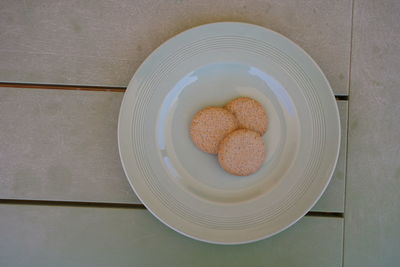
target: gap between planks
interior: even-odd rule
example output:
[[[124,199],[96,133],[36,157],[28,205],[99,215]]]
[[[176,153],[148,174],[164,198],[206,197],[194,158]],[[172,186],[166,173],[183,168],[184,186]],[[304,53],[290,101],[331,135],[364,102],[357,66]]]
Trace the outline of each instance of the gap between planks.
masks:
[[[66,201],[44,200],[35,200],[13,199],[0,199],[0,205],[24,205],[45,206],[49,206],[72,207],[76,207],[99,208],[115,208],[138,209],[147,209],[143,204],[119,203],[92,202],[78,201]],[[310,211],[305,216],[319,217],[323,217],[344,218],[343,213],[337,212],[318,212]]]
[[[20,88],[37,89],[60,90],[69,90],[92,91],[97,91],[120,92],[124,92],[126,91],[126,87],[107,86],[99,86],[77,85],[70,85],[48,84],[42,84],[24,83],[2,82],[0,82],[0,87],[13,87]],[[336,100],[348,101],[349,99],[348,95],[335,95]]]
[[[18,83],[0,82],[0,87],[14,87],[18,88],[39,89],[60,90],[68,90],[89,91],[100,91],[121,92],[125,92],[126,88],[126,87],[103,86],[97,86],[75,85],[70,85],[48,84],[40,84],[22,83]]]
[[[0,205],[6,204],[11,205],[24,205],[47,206],[53,206],[76,207],[88,207],[111,208],[120,208],[141,209],[146,209],[143,204],[123,203],[96,202],[84,201],[68,201],[46,200],[37,200],[15,199],[0,199]]]

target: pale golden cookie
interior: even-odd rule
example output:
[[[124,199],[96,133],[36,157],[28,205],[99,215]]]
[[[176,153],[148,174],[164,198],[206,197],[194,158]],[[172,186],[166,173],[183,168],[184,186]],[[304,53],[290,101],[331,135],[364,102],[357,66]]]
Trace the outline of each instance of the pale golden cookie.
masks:
[[[254,173],[259,170],[265,160],[266,154],[263,139],[257,132],[245,129],[239,129],[231,133],[224,138],[220,145],[218,153],[218,159],[221,166],[224,170],[234,175],[243,176],[247,176]]]
[[[224,107],[233,114],[234,114],[237,119],[239,123],[239,128],[244,128],[255,131],[262,135],[266,132],[268,124],[268,119],[267,114],[263,106],[257,101],[248,97],[241,97],[233,100]]]
[[[208,107],[197,112],[193,118],[190,131],[191,136],[192,140],[197,147],[201,150],[205,152],[213,154],[217,154],[219,145],[223,138],[228,134],[238,128],[237,120],[233,114],[223,108],[217,107]]]

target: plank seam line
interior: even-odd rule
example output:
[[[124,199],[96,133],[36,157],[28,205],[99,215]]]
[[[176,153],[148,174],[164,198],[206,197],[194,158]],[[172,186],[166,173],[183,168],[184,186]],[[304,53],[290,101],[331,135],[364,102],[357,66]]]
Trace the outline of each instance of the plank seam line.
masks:
[[[351,15],[350,41],[349,56],[349,62],[348,85],[348,94],[350,97],[351,91],[351,84],[352,72],[351,74],[352,67],[352,63],[354,35],[354,16],[355,0],[352,0]],[[350,114],[350,100],[347,104],[347,126],[346,141],[347,139],[346,148],[346,157],[345,164],[346,162],[345,174],[345,178],[344,199],[344,214],[346,213],[347,199],[347,195],[348,173],[348,154],[349,148]],[[346,223],[344,220],[342,230],[342,267],[346,266],[345,265],[345,241],[346,237],[345,232]]]
[[[12,87],[28,89],[36,89],[59,90],[70,90],[93,91],[103,91],[120,92],[124,92],[126,91],[126,87],[109,86],[100,86],[78,85],[73,85],[51,84],[47,84],[25,83],[3,82],[0,82],[0,87]],[[348,99],[348,95],[335,95],[336,100],[340,100],[347,101]]]
[[[0,205],[23,205],[46,206],[73,207],[103,208],[115,208],[138,209],[147,209],[143,204],[123,203],[98,202],[80,201],[67,201],[45,200],[35,200],[13,199],[0,199]],[[343,213],[335,212],[319,212],[311,211],[306,214],[306,216],[317,217],[326,217],[343,218]]]

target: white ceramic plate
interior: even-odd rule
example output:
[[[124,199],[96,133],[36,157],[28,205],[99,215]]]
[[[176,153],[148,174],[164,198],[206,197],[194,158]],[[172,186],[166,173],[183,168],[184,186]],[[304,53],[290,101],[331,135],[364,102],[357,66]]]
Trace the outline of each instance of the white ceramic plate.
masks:
[[[337,105],[328,81],[314,61],[298,46],[279,34],[255,25],[226,22],[205,25],[188,30],[169,40],[152,53],[140,67],[132,79],[125,94],[120,112],[118,133],[119,149],[124,169],[131,186],[149,211],[164,223],[180,233],[202,241],[223,244],[234,244],[251,242],[271,236],[289,227],[311,209],[328,185],[337,161],[340,141],[340,125]],[[189,131],[192,116],[204,106],[221,105],[238,96],[248,96],[262,102],[270,117],[269,129],[265,137],[267,157],[263,167],[255,174],[245,177],[239,177],[228,174],[220,168],[216,157],[200,151],[191,142]]]

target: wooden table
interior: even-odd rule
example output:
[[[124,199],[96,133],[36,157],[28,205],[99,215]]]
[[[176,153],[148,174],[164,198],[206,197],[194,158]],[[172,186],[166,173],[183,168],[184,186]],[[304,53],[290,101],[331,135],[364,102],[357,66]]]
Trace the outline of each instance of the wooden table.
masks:
[[[0,266],[398,266],[400,259],[400,85],[400,1],[348,0],[327,1],[311,0],[292,1],[242,0],[201,1],[189,0],[162,1],[152,0],[120,1],[4,0],[0,2],[0,135]],[[281,33],[302,46],[317,62],[326,74],[336,94],[342,125],[342,143],[339,161],[333,178],[327,190],[311,212],[289,229],[269,239],[246,245],[224,246],[207,244],[184,237],[163,225],[146,210],[132,191],[124,175],[118,154],[117,135],[118,112],[125,88],[140,63],[159,45],[176,34],[191,27],[216,21],[241,21],[261,25]]]

